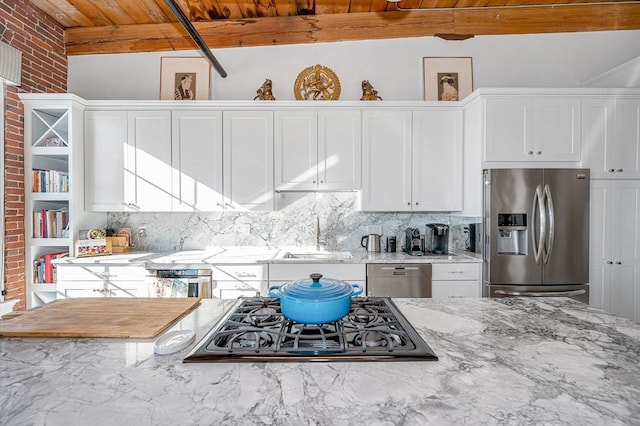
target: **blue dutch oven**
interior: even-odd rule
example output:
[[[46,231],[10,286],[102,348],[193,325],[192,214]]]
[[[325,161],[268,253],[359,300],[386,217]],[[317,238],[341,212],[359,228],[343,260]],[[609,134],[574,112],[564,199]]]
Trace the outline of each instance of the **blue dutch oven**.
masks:
[[[281,309],[284,316],[293,321],[305,324],[320,324],[333,322],[339,320],[349,313],[351,305],[351,297],[362,293],[363,289],[359,284],[349,284],[345,282],[329,278],[322,278],[322,274],[311,274],[310,278],[287,283],[281,286],[272,286],[269,290],[269,296],[280,299]]]

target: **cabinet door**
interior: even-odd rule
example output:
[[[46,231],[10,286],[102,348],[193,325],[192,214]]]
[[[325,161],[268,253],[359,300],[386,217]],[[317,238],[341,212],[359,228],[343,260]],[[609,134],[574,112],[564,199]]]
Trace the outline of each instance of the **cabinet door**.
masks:
[[[318,124],[316,111],[306,110],[297,110],[295,111],[276,111],[274,116],[275,124],[275,185],[277,190],[317,190],[318,182]]]
[[[533,100],[529,97],[515,97],[492,97],[485,99],[485,144],[484,161],[531,161],[533,157]]]
[[[412,111],[391,111],[377,110],[363,112],[363,147],[362,170],[362,190],[360,194],[360,203],[362,211],[411,211],[411,153]]]
[[[274,210],[274,173],[273,164],[274,152],[273,113],[269,111],[226,111],[223,115],[224,122],[223,129],[223,171],[224,201],[225,209],[241,211],[246,210],[265,211]]]
[[[222,111],[216,110],[207,110],[203,111],[172,111],[172,150],[173,180],[172,187],[174,192],[173,211],[214,211],[223,209],[222,184]]]
[[[128,138],[127,153],[125,157],[125,200],[141,211],[172,211],[172,175],[171,152],[171,111],[128,111]]]
[[[318,190],[358,190],[361,186],[361,155],[362,137],[361,112],[357,110],[320,110],[318,116]]]
[[[590,296],[589,305],[611,312],[611,271],[613,263],[612,252],[614,211],[613,200],[613,189],[614,181],[592,180],[590,195],[590,237],[589,274]]]
[[[462,180],[463,176],[462,163],[463,156],[462,111],[456,110],[430,110],[413,113],[412,194],[412,205],[413,211],[451,211],[462,210]]]
[[[533,149],[535,161],[580,161],[581,143],[581,97],[559,97],[543,96],[535,98],[533,116]]]
[[[126,210],[124,199],[124,187],[125,175],[124,160],[127,147],[127,111],[85,111],[85,191],[86,209],[90,211],[121,211]]]
[[[615,119],[615,161],[616,177],[640,178],[640,99],[618,99],[616,102]]]
[[[614,177],[615,170],[614,159],[614,98],[600,97],[598,98],[585,98],[582,102],[582,166],[591,169],[591,179],[607,177]]]
[[[613,233],[613,272],[611,294],[611,312],[636,320],[640,320],[640,181],[615,181],[613,200],[615,215]]]

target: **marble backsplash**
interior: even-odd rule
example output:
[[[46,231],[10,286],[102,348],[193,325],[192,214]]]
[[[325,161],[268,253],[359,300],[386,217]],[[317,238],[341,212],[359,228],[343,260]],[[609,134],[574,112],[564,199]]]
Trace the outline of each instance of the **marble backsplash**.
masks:
[[[423,232],[427,223],[444,223],[450,225],[450,250],[464,250],[468,238],[463,228],[469,223],[479,222],[480,218],[431,213],[374,213],[357,211],[358,196],[357,192],[309,193],[282,192],[277,194],[277,210],[272,212],[164,213],[108,213],[108,227],[116,229],[129,228],[134,232],[142,226],[146,226],[147,237],[134,240],[136,250],[161,252],[203,249],[214,246],[264,246],[272,248],[281,247],[316,247],[316,222],[320,219],[320,238],[327,250],[352,251],[365,250],[360,246],[361,236],[371,233],[380,233],[383,237],[397,236],[398,252],[403,248],[405,228],[418,227]]]

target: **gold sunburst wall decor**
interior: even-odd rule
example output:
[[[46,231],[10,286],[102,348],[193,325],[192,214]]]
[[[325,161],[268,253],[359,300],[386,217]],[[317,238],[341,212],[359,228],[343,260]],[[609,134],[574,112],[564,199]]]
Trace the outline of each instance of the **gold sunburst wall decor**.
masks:
[[[297,77],[294,86],[295,99],[299,100],[338,100],[340,96],[341,90],[340,82],[336,74],[329,68],[318,64],[314,66],[308,67],[301,71]]]

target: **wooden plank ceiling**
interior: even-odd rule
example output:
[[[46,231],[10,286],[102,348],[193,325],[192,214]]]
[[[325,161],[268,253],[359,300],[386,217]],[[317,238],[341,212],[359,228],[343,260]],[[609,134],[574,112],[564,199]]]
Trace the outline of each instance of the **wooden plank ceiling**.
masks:
[[[401,0],[398,4],[382,0],[176,0],[210,48],[291,44],[371,39],[415,37],[440,35],[450,39],[474,35],[567,32],[640,29],[640,0]],[[197,47],[163,0],[30,0],[33,4],[65,27],[67,55],[163,51],[193,49]]]

